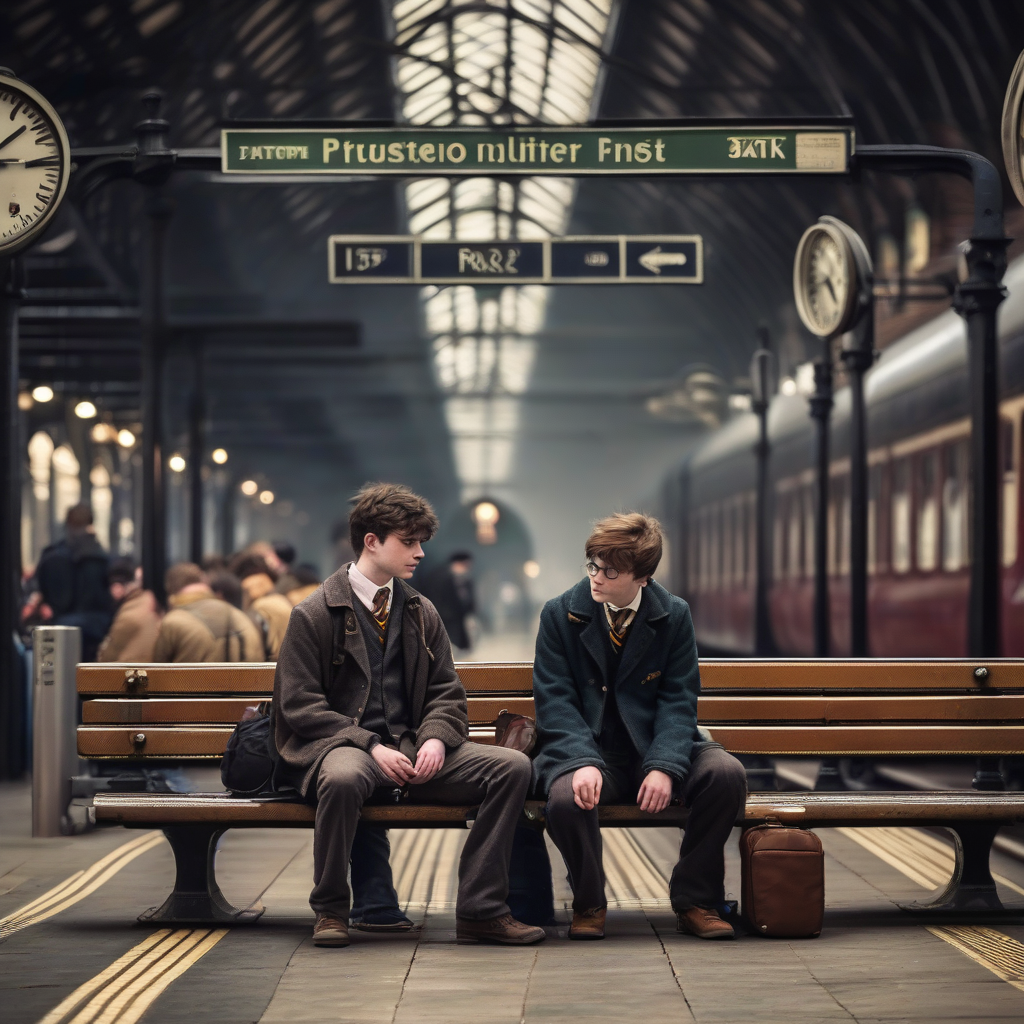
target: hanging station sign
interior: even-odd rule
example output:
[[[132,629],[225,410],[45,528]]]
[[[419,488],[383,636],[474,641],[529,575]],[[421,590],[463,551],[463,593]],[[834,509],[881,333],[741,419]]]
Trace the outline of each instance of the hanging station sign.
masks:
[[[328,240],[329,282],[343,284],[543,284],[652,283],[703,284],[703,241],[700,235],[580,236],[534,241],[428,241],[416,236],[375,236],[333,235]]]
[[[661,127],[656,125],[636,128],[399,129],[223,129],[221,135],[222,170],[226,174],[311,174],[433,176],[593,175],[770,174],[847,174],[854,147],[854,131],[848,126],[823,125],[818,127],[768,126]]]

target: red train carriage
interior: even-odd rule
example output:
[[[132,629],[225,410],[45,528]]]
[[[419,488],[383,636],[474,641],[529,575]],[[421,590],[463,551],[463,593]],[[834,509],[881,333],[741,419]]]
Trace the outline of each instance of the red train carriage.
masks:
[[[969,417],[966,336],[961,318],[950,310],[887,348],[866,379],[869,461],[868,559],[869,587],[869,647],[871,656],[961,656],[967,654],[967,605],[969,582]],[[704,652],[754,653],[756,417],[749,415],[735,418],[692,453],[669,486],[668,517],[673,540],[672,584],[691,604],[699,644]],[[778,654],[813,655],[813,430],[805,397],[778,395],[770,406],[770,613],[773,638]],[[1024,262],[1020,260],[1005,275],[1010,294],[1000,310],[1003,617],[1003,655],[1024,655],[1024,554],[1022,550],[1021,453],[1024,406]],[[850,495],[849,490],[849,390],[837,392],[832,428],[828,563],[831,609],[831,651],[838,656],[849,652]]]

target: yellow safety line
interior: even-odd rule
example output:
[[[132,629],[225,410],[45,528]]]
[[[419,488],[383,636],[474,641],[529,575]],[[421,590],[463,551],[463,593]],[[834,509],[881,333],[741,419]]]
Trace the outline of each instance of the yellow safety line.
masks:
[[[163,836],[159,833],[151,833],[118,848],[85,871],[76,873],[32,902],[0,920],[0,938],[4,938],[27,927],[41,922],[74,905],[98,889],[132,861],[161,843]]]
[[[141,943],[126,953],[107,968],[75,990],[37,1023],[39,1024],[57,1024],[74,1008],[108,981],[118,975],[151,947],[167,937],[171,933],[166,929],[155,932]]]
[[[936,837],[909,829],[884,828],[872,829],[842,828],[838,830],[927,890],[935,888],[949,882],[955,862],[954,853]],[[977,925],[952,926],[926,926],[929,932],[957,949],[1001,979],[1024,992],[1024,944],[997,930]],[[995,880],[1024,895],[1022,888],[1000,875],[992,874]]]
[[[37,1024],[134,1024],[168,985],[187,971],[229,932],[227,928],[214,930],[164,929],[154,933],[93,978],[78,988],[40,1020]]]

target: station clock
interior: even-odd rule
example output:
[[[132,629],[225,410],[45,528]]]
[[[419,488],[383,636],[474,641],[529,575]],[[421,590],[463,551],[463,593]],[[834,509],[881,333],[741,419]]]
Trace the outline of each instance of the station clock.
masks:
[[[1022,118],[1024,111],[1024,51],[1019,56],[1010,77],[1005,95],[1001,126],[1001,137],[1005,168],[1011,185],[1018,200],[1024,206],[1024,140]]]
[[[31,244],[47,226],[56,212],[66,192],[71,169],[70,148],[65,128],[55,110],[39,92],[18,79],[7,68],[0,70],[0,257],[9,256]]]
[[[853,229],[835,217],[823,216],[805,231],[798,245],[794,262],[793,278],[796,307],[801,320],[810,332],[822,338],[838,335],[850,329],[863,312],[863,290],[870,273],[870,260],[862,241]]]

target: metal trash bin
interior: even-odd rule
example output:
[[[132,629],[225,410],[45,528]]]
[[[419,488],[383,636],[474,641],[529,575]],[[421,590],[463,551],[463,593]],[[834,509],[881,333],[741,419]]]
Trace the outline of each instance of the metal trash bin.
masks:
[[[56,626],[40,626],[33,629],[33,765],[32,788],[32,833],[34,837],[51,837],[71,832],[66,819],[71,796],[71,779],[80,770],[77,750],[78,700],[76,688],[76,665],[81,660],[82,633],[78,627]]]

